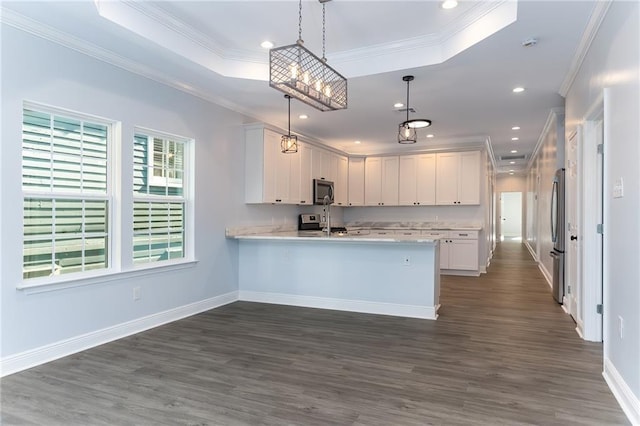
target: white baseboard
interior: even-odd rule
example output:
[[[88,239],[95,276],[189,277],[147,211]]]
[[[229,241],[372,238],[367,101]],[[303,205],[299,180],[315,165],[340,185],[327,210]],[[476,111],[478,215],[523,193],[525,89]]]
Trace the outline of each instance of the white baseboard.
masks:
[[[479,277],[481,273],[481,271],[477,270],[459,270],[445,269],[441,269],[440,271],[441,275],[463,276],[475,277]]]
[[[609,359],[605,358],[603,376],[614,396],[632,425],[640,425],[640,401],[627,384]]]
[[[535,252],[531,246],[530,246],[529,242],[525,240],[524,243],[525,247],[527,248],[531,255],[534,260],[535,261],[537,262],[538,261],[537,256]]]
[[[550,288],[553,288],[552,279],[552,278],[551,274],[547,270],[543,263],[539,262],[538,265],[539,268],[548,284]]]
[[[58,359],[97,346],[193,315],[231,303],[238,300],[238,291],[229,293],[175,308],[106,328],[57,342],[0,359],[0,377],[2,377]]]
[[[433,320],[437,319],[437,306],[427,306],[403,305],[390,303],[340,299],[275,293],[258,292],[241,290],[239,293],[239,300],[244,301],[277,304],[294,306],[366,313],[375,314],[407,317]]]

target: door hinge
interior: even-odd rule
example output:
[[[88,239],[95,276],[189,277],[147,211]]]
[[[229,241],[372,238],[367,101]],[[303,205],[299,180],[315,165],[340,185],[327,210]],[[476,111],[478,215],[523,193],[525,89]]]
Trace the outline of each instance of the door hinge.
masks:
[[[599,234],[603,234],[603,224],[597,224],[597,233]]]
[[[571,294],[571,287],[572,286],[568,285],[567,290],[567,294]]]
[[[603,306],[602,304],[598,304],[596,307],[597,312],[598,314],[602,314],[603,312]]]
[[[598,144],[597,147],[597,153],[599,154],[603,154],[603,148],[604,150],[603,144]]]

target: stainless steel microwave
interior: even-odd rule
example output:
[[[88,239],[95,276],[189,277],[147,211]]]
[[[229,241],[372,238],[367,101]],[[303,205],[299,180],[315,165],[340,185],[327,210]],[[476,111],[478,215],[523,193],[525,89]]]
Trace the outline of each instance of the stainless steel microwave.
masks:
[[[313,179],[313,194],[314,204],[321,205],[325,204],[325,197],[329,197],[327,203],[330,204],[334,203],[334,184],[333,182],[321,179]]]

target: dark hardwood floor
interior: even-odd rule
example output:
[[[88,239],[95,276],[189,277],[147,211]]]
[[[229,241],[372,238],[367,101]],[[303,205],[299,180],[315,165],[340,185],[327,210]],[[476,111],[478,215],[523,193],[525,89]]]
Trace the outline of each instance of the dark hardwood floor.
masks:
[[[2,425],[256,425],[430,425],[599,425],[629,424],[601,376],[602,345],[582,341],[575,332],[573,322],[552,299],[548,286],[523,245],[507,242],[499,245],[488,273],[478,278],[443,276],[440,318],[433,321],[239,302],[6,377],[2,381]]]

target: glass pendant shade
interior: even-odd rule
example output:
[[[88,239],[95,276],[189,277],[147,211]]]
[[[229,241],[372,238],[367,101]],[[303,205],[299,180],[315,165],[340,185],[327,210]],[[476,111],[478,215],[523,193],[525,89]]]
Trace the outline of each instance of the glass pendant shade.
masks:
[[[398,137],[398,143],[403,144],[415,144],[417,141],[417,133],[415,129],[409,126],[405,123],[399,124]]]
[[[281,153],[296,153],[298,150],[298,145],[297,136],[291,135],[282,135],[281,140]]]

